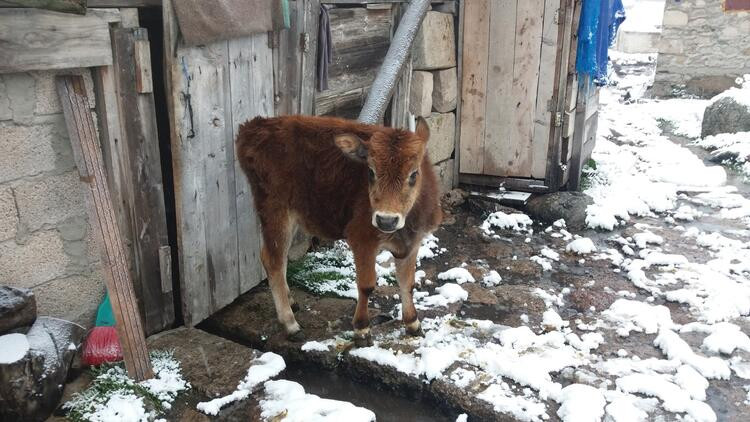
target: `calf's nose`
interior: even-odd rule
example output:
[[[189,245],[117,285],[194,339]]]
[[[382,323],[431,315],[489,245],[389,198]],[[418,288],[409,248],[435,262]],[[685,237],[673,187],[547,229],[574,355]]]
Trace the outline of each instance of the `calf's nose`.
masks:
[[[387,232],[392,232],[396,230],[398,226],[401,218],[397,215],[388,215],[376,214],[375,219],[376,227],[382,231]]]

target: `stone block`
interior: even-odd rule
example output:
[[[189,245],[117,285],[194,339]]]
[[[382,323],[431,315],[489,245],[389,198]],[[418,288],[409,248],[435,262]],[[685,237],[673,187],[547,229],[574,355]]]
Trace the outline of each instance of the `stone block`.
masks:
[[[663,22],[663,26],[667,27],[672,26],[684,26],[688,24],[689,17],[687,13],[682,11],[676,10],[668,10],[664,12]]]
[[[659,42],[659,53],[674,54],[683,54],[684,50],[684,43],[682,40],[674,39],[667,39],[663,37]]]
[[[413,65],[414,69],[421,70],[431,70],[447,68],[456,66],[456,47],[454,31],[454,24],[453,15],[445,13],[431,11],[426,14],[419,32],[416,37],[412,51]]]
[[[25,333],[35,320],[37,315],[37,311],[36,298],[31,290],[4,286],[0,286],[0,335],[12,331]]]
[[[433,164],[449,159],[453,152],[455,145],[455,115],[452,113],[433,113],[426,119],[430,132],[430,138],[428,144],[428,153],[430,160]]]
[[[97,308],[105,293],[105,288],[101,271],[95,271],[84,275],[78,275],[52,280],[38,286],[33,289],[37,302],[38,314],[69,320],[88,328],[93,326]]]
[[[0,75],[0,121],[7,120],[11,120],[13,116],[13,112],[11,107],[10,100],[5,81],[4,75]]]
[[[62,113],[62,111],[55,85],[55,76],[59,74],[75,74],[83,76],[86,92],[90,107],[93,109],[95,105],[95,98],[93,90],[93,81],[91,73],[88,69],[68,69],[62,70],[39,71],[31,72],[31,76],[35,79],[36,83],[34,113],[38,115],[45,115],[49,114]]]
[[[33,117],[35,97],[35,79],[28,73],[9,73],[11,74],[0,75],[9,107],[12,115],[12,119],[20,123],[28,123]]]
[[[72,171],[61,175],[52,176],[18,184],[15,190],[17,204],[20,216],[21,225],[30,231],[38,230],[46,225],[55,225],[72,217],[85,215],[84,188],[77,172]]]
[[[25,243],[20,245],[12,240],[0,243],[0,284],[16,287],[30,288],[59,277],[65,275],[69,259],[64,251],[62,240],[56,231],[41,231],[31,234]]]
[[[414,71],[412,74],[409,102],[409,109],[410,113],[416,116],[429,117],[432,110],[433,102],[433,74],[425,71]]]
[[[450,112],[456,109],[457,103],[457,78],[456,67],[447,69],[439,70],[433,72],[433,80],[432,103],[433,108],[439,112]]]
[[[0,138],[2,142],[0,146],[0,183],[28,176],[40,174],[46,171],[51,171],[55,169],[56,161],[56,155],[51,141],[56,135],[55,125],[18,126],[9,123],[0,125]]]
[[[18,220],[17,212],[12,192],[10,188],[0,189],[0,242],[14,238],[16,235]]]
[[[435,165],[434,170],[439,180],[441,189],[441,193],[446,193],[453,189],[454,171],[454,159],[449,159]]]

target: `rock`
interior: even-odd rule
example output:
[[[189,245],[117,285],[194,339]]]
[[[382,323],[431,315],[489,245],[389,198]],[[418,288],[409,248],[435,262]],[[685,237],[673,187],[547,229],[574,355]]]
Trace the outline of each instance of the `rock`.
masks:
[[[439,112],[449,112],[455,110],[457,105],[457,77],[456,68],[453,67],[448,69],[433,71],[433,78],[432,101],[432,107]]]
[[[440,184],[441,188],[441,192],[446,192],[450,191],[453,187],[454,175],[454,159],[450,159],[439,163],[434,166],[435,173],[438,177]]]
[[[414,69],[419,70],[431,70],[447,68],[456,66],[456,47],[454,29],[454,19],[452,15],[445,13],[431,11],[426,14],[420,29],[415,39],[412,51],[413,65]]]
[[[23,327],[29,327],[35,322],[37,309],[35,296],[31,290],[27,289],[4,286],[0,286],[0,334]]]
[[[468,292],[468,298],[465,302],[486,305],[494,305],[498,303],[498,299],[492,291],[476,283],[463,283],[462,288]]]
[[[724,97],[712,103],[706,108],[703,116],[701,136],[704,137],[724,133],[732,133],[750,131],[750,108],[746,105],[739,103],[734,99],[730,97]]]
[[[449,159],[452,156],[455,144],[455,115],[452,113],[431,113],[429,118],[425,118],[430,131],[430,139],[428,143],[428,152],[430,160],[433,164]]]
[[[585,194],[580,192],[570,191],[562,191],[531,197],[526,206],[526,210],[532,217],[543,220],[550,223],[560,219],[564,219],[568,228],[575,230],[580,230],[585,229],[586,208],[593,203],[592,198]]]
[[[416,116],[429,117],[433,106],[433,74],[425,71],[414,71],[412,75],[411,88],[410,86],[409,109],[410,113]]]
[[[29,345],[24,356],[17,360],[0,363],[0,420],[42,421],[49,417],[61,398],[69,367],[83,339],[86,330],[77,324],[54,318],[42,317],[37,319],[27,334],[13,334],[9,336],[24,336]],[[7,351],[7,348],[0,344],[0,351]]]

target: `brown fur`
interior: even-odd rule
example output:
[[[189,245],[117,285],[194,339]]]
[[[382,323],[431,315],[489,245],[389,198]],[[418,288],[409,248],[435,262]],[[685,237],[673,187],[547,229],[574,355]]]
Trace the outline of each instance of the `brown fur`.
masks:
[[[402,293],[403,321],[411,331],[419,331],[419,325],[411,294],[413,288],[416,256],[422,237],[437,227],[441,220],[436,177],[426,154],[426,144],[430,134],[425,123],[421,118],[416,133],[379,126],[368,125],[337,118],[302,116],[287,116],[275,118],[256,118],[240,126],[237,142],[237,155],[251,186],[262,228],[263,240],[262,260],[268,275],[279,320],[291,335],[300,330],[289,307],[292,303],[286,281],[286,258],[294,224],[299,223],[310,234],[329,239],[346,239],[354,254],[359,294],[353,325],[362,338],[369,339],[367,306],[369,295],[375,287],[375,257],[381,249],[389,249],[396,256],[397,274]],[[373,226],[373,209],[406,215],[404,227],[392,233],[385,233]],[[368,166],[376,172],[375,182],[369,182]],[[413,170],[418,170],[413,188],[408,181]]]

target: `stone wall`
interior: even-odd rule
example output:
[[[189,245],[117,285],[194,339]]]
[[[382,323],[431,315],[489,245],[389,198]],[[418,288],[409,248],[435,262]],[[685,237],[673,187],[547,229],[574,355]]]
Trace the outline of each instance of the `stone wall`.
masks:
[[[660,41],[654,90],[657,95],[668,95],[678,90],[705,97],[710,97],[734,85],[734,81],[738,76],[750,72],[750,12],[724,12],[721,0],[667,0],[663,20],[663,27]]]
[[[0,285],[31,288],[35,294],[40,314],[66,319],[88,326],[92,325],[95,310],[102,298],[104,291],[99,252],[86,214],[83,185],[79,180],[61,108],[54,84],[55,72],[32,72],[0,75]],[[84,74],[93,106],[92,81],[89,72],[84,69],[64,72]]]
[[[457,65],[454,14],[430,11],[425,17],[414,44],[412,52],[412,61],[413,69],[409,102],[409,110],[412,115],[424,117],[430,127],[431,135],[428,147],[429,156],[441,181],[443,192],[451,191],[453,183],[456,117],[455,113],[458,99],[456,63]]]

